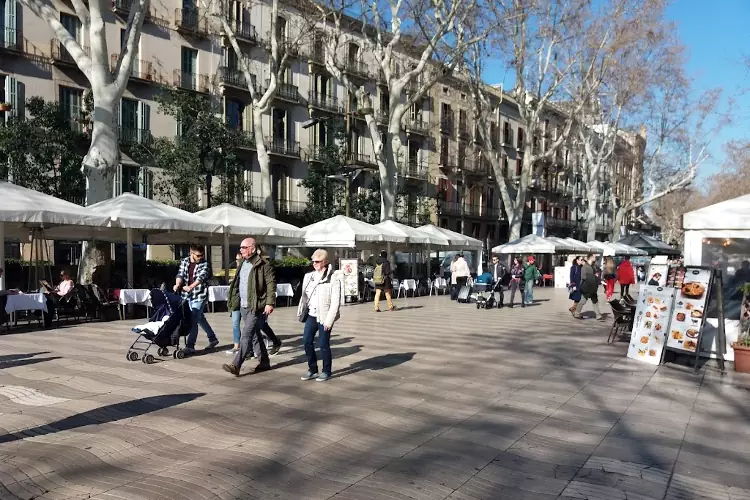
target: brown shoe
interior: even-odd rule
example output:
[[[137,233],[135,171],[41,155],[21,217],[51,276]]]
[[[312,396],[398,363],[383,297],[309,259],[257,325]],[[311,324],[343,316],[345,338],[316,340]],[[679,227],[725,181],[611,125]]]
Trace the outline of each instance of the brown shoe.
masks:
[[[222,368],[229,373],[230,373],[236,377],[240,376],[240,372],[239,370],[235,365],[231,364],[224,364],[223,363]]]

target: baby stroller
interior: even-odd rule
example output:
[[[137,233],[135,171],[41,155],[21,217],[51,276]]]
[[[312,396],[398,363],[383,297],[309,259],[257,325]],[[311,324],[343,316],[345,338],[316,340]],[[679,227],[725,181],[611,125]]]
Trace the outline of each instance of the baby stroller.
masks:
[[[492,273],[485,273],[479,276],[478,276],[475,282],[474,287],[478,294],[476,301],[477,309],[483,308],[490,309],[495,306],[494,289],[492,283]]]
[[[151,300],[152,306],[155,310],[148,323],[134,327],[131,331],[140,334],[130,347],[127,354],[127,360],[136,361],[140,358],[146,364],[154,363],[155,356],[147,351],[155,344],[158,348],[157,355],[161,357],[170,356],[169,346],[176,348],[172,353],[173,358],[180,359],[184,358],[185,354],[180,348],[180,337],[185,337],[189,334],[191,317],[188,301],[178,295],[166,292],[160,289],[152,289],[151,294]]]

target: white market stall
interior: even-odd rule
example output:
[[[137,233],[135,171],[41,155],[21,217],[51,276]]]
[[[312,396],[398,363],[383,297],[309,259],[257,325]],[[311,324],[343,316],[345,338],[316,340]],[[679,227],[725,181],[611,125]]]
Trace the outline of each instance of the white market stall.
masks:
[[[446,238],[449,242],[448,247],[452,249],[461,250],[468,249],[476,252],[476,270],[477,274],[481,274],[482,258],[482,250],[484,247],[482,241],[444,228],[441,228],[433,224],[427,224],[416,228],[422,231],[434,236]]]
[[[225,275],[228,280],[230,262],[229,247],[231,243],[237,243],[247,237],[254,237],[258,243],[272,245],[296,245],[302,242],[304,237],[304,231],[292,225],[267,216],[226,203],[194,213],[209,222],[222,224],[221,232]]]
[[[750,280],[750,194],[684,214],[683,219],[683,227],[685,231],[684,246],[684,261],[687,266],[705,266],[722,270],[724,285],[723,289],[727,350],[726,359],[734,361],[734,352],[730,345],[738,338],[740,332],[741,296],[737,290],[738,286]],[[717,348],[716,338],[718,323],[715,295],[707,310],[707,317],[701,344],[701,350],[715,352]]]
[[[46,230],[64,226],[68,226],[74,229],[81,227],[104,227],[110,222],[110,218],[106,215],[57,198],[4,181],[0,181],[0,198],[2,202],[0,206],[0,266],[4,266],[5,260],[5,237],[11,237],[23,240],[28,238],[33,231],[39,231],[43,238],[55,239],[55,235],[48,235]],[[5,289],[5,276],[0,277],[0,291]],[[69,234],[62,231],[60,238],[69,238]]]
[[[531,234],[505,244],[497,246],[492,249],[493,253],[506,254],[556,254],[577,252],[577,246],[563,239],[552,237],[543,237]],[[554,266],[553,271],[553,283],[556,288],[564,288],[568,281],[570,267],[568,266]]]
[[[407,244],[407,237],[392,232],[358,220],[342,215],[338,215],[301,228],[304,233],[303,240],[306,247],[335,248],[350,248],[382,246],[387,243],[400,244]]]
[[[407,238],[408,244],[411,246],[417,245],[426,246],[428,258],[427,261],[427,276],[430,276],[430,268],[429,270],[430,261],[429,256],[433,247],[449,247],[450,245],[448,238],[440,233],[431,233],[391,220],[387,220],[374,225],[374,227],[382,229],[389,232],[401,235]],[[414,270],[414,262],[412,262],[412,270]],[[388,251],[390,255],[390,247]]]

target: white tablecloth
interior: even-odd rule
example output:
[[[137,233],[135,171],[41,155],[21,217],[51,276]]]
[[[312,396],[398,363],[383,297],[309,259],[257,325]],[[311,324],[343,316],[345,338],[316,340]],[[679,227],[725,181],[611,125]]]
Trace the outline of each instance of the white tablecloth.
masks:
[[[222,302],[228,300],[229,286],[223,285],[225,286],[208,286],[208,302]]]
[[[16,311],[33,310],[42,310],[47,313],[46,296],[42,293],[29,293],[29,294],[7,295],[6,313],[10,314]]]
[[[136,304],[143,305],[151,307],[151,298],[149,289],[121,289],[120,292],[119,302],[121,305]]]
[[[277,297],[294,297],[294,292],[292,286],[288,283],[277,283],[277,289],[276,293]]]

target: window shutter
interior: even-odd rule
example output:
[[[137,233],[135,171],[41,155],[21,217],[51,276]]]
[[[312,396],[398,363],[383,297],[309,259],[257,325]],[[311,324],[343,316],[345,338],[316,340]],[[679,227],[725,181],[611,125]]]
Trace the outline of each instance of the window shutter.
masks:
[[[4,118],[7,123],[12,116],[15,111],[15,103],[17,100],[17,80],[9,76],[5,76],[5,84],[6,100],[10,103],[12,107],[12,111],[8,113],[4,113]]]
[[[116,168],[114,179],[113,193],[115,197],[122,194],[122,165],[118,164]]]
[[[9,0],[5,3],[4,24],[5,29],[4,32],[4,37],[5,47],[15,47],[18,41],[17,22],[17,8],[15,0]]]
[[[143,143],[147,142],[150,132],[150,105],[142,101],[138,101],[138,121],[139,119],[138,128],[138,139],[139,143]]]
[[[242,109],[242,128],[245,133],[249,135],[253,134],[253,109],[251,105],[245,105]]]

